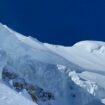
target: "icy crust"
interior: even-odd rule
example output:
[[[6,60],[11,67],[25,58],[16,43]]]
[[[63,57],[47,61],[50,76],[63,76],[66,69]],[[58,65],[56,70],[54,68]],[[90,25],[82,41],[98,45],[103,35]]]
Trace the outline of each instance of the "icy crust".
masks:
[[[85,79],[81,78],[81,74],[78,74],[74,71],[70,72],[69,71],[69,75],[74,82],[81,87],[87,91],[91,94],[98,98],[99,99],[104,99],[105,97],[105,88],[101,86],[99,86],[101,85],[96,82],[98,81],[92,81],[92,80],[88,78],[89,79],[83,78]],[[88,74],[87,73],[87,75],[88,75]],[[94,78],[94,77],[93,76],[93,78]]]

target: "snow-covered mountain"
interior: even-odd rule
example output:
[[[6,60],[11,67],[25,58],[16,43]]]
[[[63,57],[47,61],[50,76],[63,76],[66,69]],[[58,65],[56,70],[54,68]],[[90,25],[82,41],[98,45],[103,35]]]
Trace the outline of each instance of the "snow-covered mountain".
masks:
[[[104,42],[94,41],[84,41],[77,43],[74,45],[70,47],[66,47],[57,45],[53,45],[45,43],[43,43],[32,37],[27,37],[16,32],[7,27],[7,26],[0,24],[0,105],[32,105],[37,103],[39,105],[104,105],[105,101],[105,85],[104,81],[105,77],[104,63],[105,59],[104,60],[105,52],[105,44]]]

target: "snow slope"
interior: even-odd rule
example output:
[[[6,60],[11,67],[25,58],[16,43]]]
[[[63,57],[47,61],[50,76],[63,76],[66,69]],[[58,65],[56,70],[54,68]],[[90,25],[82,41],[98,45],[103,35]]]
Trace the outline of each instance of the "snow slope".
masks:
[[[48,44],[45,43],[44,45],[52,51],[62,56],[69,61],[70,61],[85,69],[87,69],[91,71],[95,71],[97,72],[99,71],[101,73],[105,72],[104,67],[105,69],[105,62],[104,64],[105,60],[105,42],[97,41],[82,41],[77,43],[71,47],[56,46]]]
[[[71,47],[67,47],[42,43],[36,39],[22,35],[1,24],[0,25],[0,79],[2,82],[2,72],[6,66],[9,71],[13,71],[15,72],[22,78],[29,83],[33,85],[38,86],[45,90],[46,92],[50,92],[54,94],[54,100],[48,100],[45,102],[39,100],[37,105],[102,105],[101,100],[104,104],[105,94],[104,96],[105,91],[104,76],[105,71],[104,69],[105,63],[104,65],[105,58],[104,60],[105,53],[104,55],[105,44],[104,42],[88,41],[86,41],[80,42]],[[12,93],[14,97],[16,95],[17,99],[21,100],[23,96],[19,95],[10,89],[5,85],[1,83],[1,84],[0,88],[4,89],[2,92],[0,91],[1,93],[5,95],[4,91],[6,89],[8,94]],[[25,105],[24,103],[19,102],[19,105]],[[0,102],[4,101],[1,96]],[[15,100],[10,102],[17,102],[17,100],[13,99]],[[97,82],[96,77],[97,75],[98,80]],[[28,104],[29,100],[27,100],[27,105]],[[9,103],[5,105],[10,105]],[[29,105],[33,105],[33,103],[31,104]],[[72,72],[75,71],[74,73]]]
[[[45,46],[40,42],[38,40],[31,37],[27,37],[16,32],[8,28],[8,27],[1,24],[0,25],[0,43],[1,41],[0,48],[2,49],[6,51],[4,52],[8,52],[9,56],[13,58],[14,60],[18,58],[18,57],[22,57],[23,56],[28,55],[33,59],[35,59],[39,61],[48,63],[53,64],[59,64],[68,66],[75,69],[76,68],[81,69],[83,69],[78,66],[67,60],[63,57],[51,51]]]
[[[97,41],[83,41],[79,42],[72,46],[68,47],[61,46],[57,45],[52,45],[45,43],[44,44],[45,46],[55,53],[61,56],[62,56],[69,61],[73,62],[75,64],[85,69],[79,73],[75,74],[79,77],[77,78],[81,78],[83,80],[76,80],[76,78],[75,76],[76,83],[84,88],[85,86],[85,90],[87,87],[87,91],[89,91],[91,93],[91,88],[93,92],[92,94],[96,96],[97,97],[101,97],[99,98],[103,99],[105,98],[104,93],[105,95],[105,83],[104,85],[105,77],[105,62],[104,64],[105,60],[105,42]],[[74,71],[78,72],[78,69],[74,69]],[[84,80],[85,81],[89,82],[88,83],[88,84],[85,82],[84,84]],[[94,87],[92,87],[92,86],[93,83],[93,86],[96,86]],[[89,85],[90,83],[91,85]]]
[[[26,98],[19,94],[14,91],[1,82],[0,83],[0,105],[38,105],[34,103],[33,102],[26,99]]]

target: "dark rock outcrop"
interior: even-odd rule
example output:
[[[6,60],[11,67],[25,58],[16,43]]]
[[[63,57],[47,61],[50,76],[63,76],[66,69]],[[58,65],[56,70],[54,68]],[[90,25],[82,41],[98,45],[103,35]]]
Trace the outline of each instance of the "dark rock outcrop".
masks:
[[[52,92],[43,91],[45,90],[37,86],[35,86],[32,84],[26,82],[25,79],[24,79],[20,77],[13,71],[9,70],[6,68],[4,68],[2,74],[2,78],[4,82],[5,82],[16,91],[18,92],[22,92],[24,88],[25,90],[26,88],[26,90],[31,97],[34,102],[37,102],[38,100],[41,101],[47,101],[54,100],[55,99],[54,94],[50,93]],[[10,85],[10,81],[12,81],[12,82]]]

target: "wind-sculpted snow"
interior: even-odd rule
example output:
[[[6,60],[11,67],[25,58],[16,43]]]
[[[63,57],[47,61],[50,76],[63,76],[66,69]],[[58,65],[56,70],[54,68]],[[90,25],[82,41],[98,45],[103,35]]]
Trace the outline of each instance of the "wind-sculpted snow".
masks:
[[[86,48],[86,50],[91,52],[95,50],[99,50],[101,47],[105,46],[105,42],[100,42],[102,41],[98,42],[100,41],[82,41],[77,43],[72,47],[77,47],[84,48],[84,51]]]
[[[101,72],[105,72],[104,67],[105,69],[105,58],[104,60],[105,56],[105,42],[91,41],[84,41],[77,43],[73,46],[72,47],[56,46],[48,44],[43,44],[52,51],[62,56],[69,61],[70,61],[85,69],[87,69],[91,71],[98,72],[98,70],[101,74]]]
[[[26,37],[10,29],[6,26],[4,26],[0,24],[0,57],[0,67],[1,81],[5,81],[5,84],[18,93],[15,94],[19,94],[20,97],[20,98],[24,96],[24,97],[28,98],[28,102],[33,101],[39,105],[103,105],[100,100],[103,99],[104,101],[105,95],[102,93],[105,93],[104,88],[104,84],[103,87],[93,80],[88,81],[87,78],[83,78],[84,75],[79,75],[83,73],[82,72],[87,70],[90,71],[99,73],[104,72],[104,64],[101,60],[102,57],[103,62],[104,60],[104,45],[103,43],[99,44],[101,47],[92,44],[92,49],[90,42],[86,43],[87,47],[83,44],[79,44],[72,46],[74,47],[69,47],[57,46],[48,44],[44,44],[38,41],[38,40],[31,37]],[[73,74],[72,73],[74,70],[77,75],[77,77]],[[97,55],[101,52],[101,57]],[[20,102],[19,105],[25,105]],[[91,49],[93,50],[88,50],[86,49]],[[14,104],[15,102],[17,100],[14,100]],[[7,89],[7,91],[11,91]],[[19,93],[21,92],[21,96]],[[9,105],[11,104],[7,104],[5,105]],[[98,45],[98,42],[94,42],[97,43]],[[32,104],[29,105],[33,105],[33,102]]]

